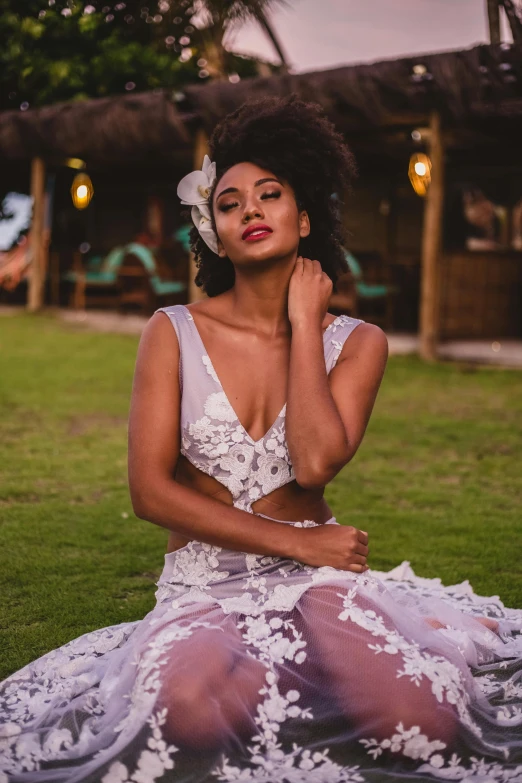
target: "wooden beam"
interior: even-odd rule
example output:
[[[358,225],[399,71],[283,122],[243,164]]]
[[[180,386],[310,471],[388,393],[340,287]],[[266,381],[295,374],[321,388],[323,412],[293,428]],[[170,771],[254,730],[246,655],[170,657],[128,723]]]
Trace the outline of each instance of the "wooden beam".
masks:
[[[196,134],[194,149],[193,161],[194,169],[201,169],[203,162],[204,156],[209,153],[209,144],[208,137],[204,129],[200,128]],[[194,281],[198,270],[195,261],[194,253],[190,252],[189,281],[189,286],[188,295],[189,303],[205,298],[204,292],[196,285]]]
[[[420,320],[420,355],[424,360],[433,361],[437,359],[437,345],[440,328],[439,279],[444,191],[444,146],[442,136],[440,114],[433,112],[430,119],[430,131],[429,154],[431,161],[431,181],[425,199],[422,244],[422,250]]]
[[[31,313],[39,310],[43,305],[45,276],[44,239],[45,189],[45,164],[43,159],[37,157],[32,159],[31,172],[31,195],[33,199],[33,210],[30,234],[31,263],[28,286],[27,308]]]
[[[490,43],[493,45],[497,45],[501,43],[500,22],[500,13],[499,0],[487,0],[487,12],[489,29]]]
[[[55,182],[55,174],[46,176],[46,186],[44,198],[44,220],[42,232],[42,253],[40,271],[42,281],[43,291],[45,291],[45,281],[49,275],[51,282],[51,289],[53,285],[51,274],[52,270],[49,269],[49,258],[52,232]],[[59,287],[59,278],[58,280],[58,289]]]

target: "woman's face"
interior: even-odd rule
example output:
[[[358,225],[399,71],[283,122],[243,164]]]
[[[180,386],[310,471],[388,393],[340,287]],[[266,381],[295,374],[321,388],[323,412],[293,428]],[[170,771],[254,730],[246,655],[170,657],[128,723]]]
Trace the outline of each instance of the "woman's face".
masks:
[[[294,193],[290,185],[277,177],[270,171],[248,162],[243,162],[232,167],[220,179],[214,192],[212,206],[218,236],[219,256],[228,257],[232,263],[241,265],[289,257],[297,253],[300,238],[310,234],[310,227],[307,213],[298,209]]]

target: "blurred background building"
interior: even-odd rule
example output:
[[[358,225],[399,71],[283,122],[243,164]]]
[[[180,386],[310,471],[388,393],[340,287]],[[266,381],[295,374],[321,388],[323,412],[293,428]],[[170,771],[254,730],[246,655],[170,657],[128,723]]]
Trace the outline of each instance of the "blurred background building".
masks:
[[[181,176],[201,164],[214,123],[247,100],[291,93],[320,103],[352,147],[359,165],[359,179],[344,205],[348,270],[333,296],[330,309],[372,320],[391,332],[420,333],[422,355],[433,359],[439,341],[463,338],[522,338],[522,14],[515,0],[463,3],[470,15],[469,31],[444,26],[448,44],[486,24],[489,43],[331,68],[307,67],[307,56],[298,46],[312,3],[302,0],[280,11],[270,2],[225,3],[164,0],[104,4],[47,0],[35,14],[35,2],[18,2],[0,17],[0,28],[11,40],[0,82],[0,303],[42,307],[107,308],[148,313],[161,304],[192,301],[200,295],[193,283],[194,267],[188,248],[188,225],[181,214],[175,188]],[[325,21],[309,61],[323,67],[329,24],[342,27],[344,36],[362,20],[355,3],[329,1],[321,5]],[[391,4],[373,0],[378,42],[386,56],[398,39],[382,30]],[[408,28],[408,4],[398,3],[411,51],[417,48],[420,17]],[[337,28],[330,57],[342,62],[342,39]],[[427,19],[439,2],[421,3]],[[293,67],[287,54],[294,46],[298,63]],[[370,52],[359,39],[354,53]],[[355,58],[347,39],[345,61]]]

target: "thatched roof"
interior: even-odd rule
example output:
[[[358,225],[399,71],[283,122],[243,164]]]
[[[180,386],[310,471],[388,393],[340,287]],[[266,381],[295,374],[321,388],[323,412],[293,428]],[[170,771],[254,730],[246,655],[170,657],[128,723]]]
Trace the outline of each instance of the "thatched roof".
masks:
[[[433,109],[439,109],[450,123],[465,121],[486,114],[505,113],[505,106],[509,104],[511,114],[522,114],[522,50],[511,46],[496,46],[480,45],[467,50],[418,55],[315,72],[246,80],[236,84],[214,82],[206,87],[198,85],[186,88],[186,99],[179,108],[197,114],[210,131],[217,120],[247,100],[276,95],[283,96],[294,92],[304,99],[319,102],[342,131],[359,130],[403,123],[425,116]],[[424,66],[426,73],[416,73],[418,66]]]
[[[301,74],[287,74],[244,80],[236,84],[217,82],[185,88],[184,97],[173,96],[167,90],[57,105],[23,112],[11,111],[0,113],[0,158],[27,158],[37,155],[52,159],[74,156],[99,164],[128,160],[139,161],[191,161],[189,150],[194,124],[203,125],[209,132],[218,120],[247,100],[273,95],[287,95],[294,92],[306,99],[320,103],[341,131],[350,133],[422,122],[432,109],[440,109],[449,127],[493,120],[508,123],[519,133],[522,129],[522,49],[515,47],[480,45],[467,50],[422,55]]]
[[[78,157],[92,163],[105,163],[129,161],[145,161],[152,156],[160,160],[183,160],[190,148],[190,139],[185,125],[181,119],[169,91],[161,91],[57,104],[24,112],[11,110],[0,113],[0,158],[26,158],[38,155],[51,160],[57,160],[69,157]]]

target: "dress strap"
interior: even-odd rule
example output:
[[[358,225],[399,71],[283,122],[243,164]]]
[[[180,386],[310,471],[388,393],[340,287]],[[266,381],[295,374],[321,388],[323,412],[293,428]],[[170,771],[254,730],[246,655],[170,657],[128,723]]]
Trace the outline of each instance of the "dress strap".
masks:
[[[324,347],[326,368],[328,375],[336,364],[346,340],[359,324],[364,323],[363,320],[350,317],[346,315],[340,315],[326,328],[324,335]]]
[[[180,390],[183,391],[183,361],[184,347],[187,341],[191,339],[190,327],[189,320],[193,320],[189,311],[181,305],[173,305],[165,307],[159,308],[154,312],[162,312],[167,315],[175,331],[178,340],[180,357],[179,362],[179,378]]]

